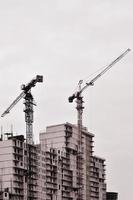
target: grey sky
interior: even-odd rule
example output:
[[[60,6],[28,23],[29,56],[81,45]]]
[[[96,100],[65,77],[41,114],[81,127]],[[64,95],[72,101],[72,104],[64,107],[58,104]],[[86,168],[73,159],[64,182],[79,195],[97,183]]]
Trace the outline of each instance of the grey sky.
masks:
[[[76,115],[75,104],[69,104],[67,99],[73,92],[79,80],[85,78],[102,67],[107,65],[129,47],[132,49],[133,43],[133,2],[130,0],[52,0],[47,1],[41,0],[5,0],[0,2],[0,87],[1,96],[0,103],[1,114],[20,93],[20,84],[29,82],[37,74],[44,75],[44,83],[38,85],[32,90],[36,101],[38,105],[35,109],[35,119],[34,128],[37,140],[39,131],[43,129],[48,125],[67,122],[76,123]],[[84,93],[85,106],[84,115],[84,124],[89,130],[95,134],[95,153],[100,156],[106,158],[108,191],[119,191],[119,200],[131,199],[132,194],[133,164],[133,158],[132,154],[133,148],[133,127],[132,123],[133,115],[133,81],[132,77],[133,71],[132,67],[133,59],[132,52],[131,52],[118,63],[106,74],[102,78],[98,80],[93,88],[88,88]],[[14,131],[18,133],[25,133],[25,126],[22,100],[15,107],[7,117],[0,119],[0,123],[5,131],[9,131],[11,123],[14,125]]]

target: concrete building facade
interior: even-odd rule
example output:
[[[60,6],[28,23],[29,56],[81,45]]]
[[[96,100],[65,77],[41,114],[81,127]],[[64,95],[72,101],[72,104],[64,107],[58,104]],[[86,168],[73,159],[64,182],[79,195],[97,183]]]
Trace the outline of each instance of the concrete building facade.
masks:
[[[90,181],[89,179],[91,186],[91,192],[90,196],[92,200],[94,199],[94,200],[98,199],[96,200],[106,200],[106,191],[105,174],[105,159],[95,156],[92,156],[90,170]]]
[[[1,140],[0,143],[0,188],[1,198],[8,200],[10,199],[13,200],[28,200],[33,200],[37,199],[36,193],[37,181],[37,164],[36,147],[31,145],[27,145],[24,140],[24,135],[19,135],[21,136],[10,136],[5,140]]]
[[[78,151],[79,138],[78,133],[77,126],[73,125],[69,123],[59,124],[61,125],[50,126],[45,129],[47,130],[40,133],[40,151],[41,153],[40,159],[44,153],[44,157],[45,163],[42,163],[43,166],[40,166],[40,181],[44,191],[45,195],[40,196],[40,200],[44,198],[44,200],[106,200],[106,190],[105,177],[104,160],[93,156],[93,139],[94,135],[88,132],[89,131],[85,128],[82,129],[82,153],[80,156],[80,162],[79,164]],[[42,181],[42,172],[44,172],[44,178]],[[79,181],[81,185],[82,183],[82,188],[79,188]],[[93,171],[92,173],[92,167],[94,167]],[[80,175],[79,172],[79,166],[80,168]],[[79,189],[80,191],[80,197],[79,194]]]

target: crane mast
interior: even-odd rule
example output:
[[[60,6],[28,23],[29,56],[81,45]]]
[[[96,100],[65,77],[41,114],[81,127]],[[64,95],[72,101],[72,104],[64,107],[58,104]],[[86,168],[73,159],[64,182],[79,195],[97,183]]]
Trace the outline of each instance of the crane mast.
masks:
[[[25,109],[24,110],[25,114],[26,130],[26,137],[27,143],[32,144],[33,144],[33,111],[34,113],[33,109],[34,101],[33,97],[30,91],[28,92],[27,92],[24,98]]]
[[[3,117],[10,112],[11,109],[23,98],[24,98],[25,109],[24,110],[25,114],[26,130],[26,142],[29,144],[33,144],[33,106],[35,105],[33,96],[32,96],[31,92],[31,88],[35,86],[37,82],[43,82],[43,76],[39,75],[37,75],[36,78],[33,79],[26,85],[23,84],[21,87],[22,90],[24,91],[20,93],[20,94],[12,103],[3,113],[1,116],[2,117]]]
[[[84,200],[82,191],[83,185],[81,176],[83,172],[82,171],[82,164],[83,166],[82,159],[82,153],[83,155],[82,148],[82,118],[84,106],[83,105],[84,101],[83,100],[82,92],[86,89],[89,87],[87,86],[93,86],[96,80],[102,76],[104,74],[110,69],[111,69],[114,64],[115,64],[125,56],[130,50],[129,47],[127,50],[118,57],[106,67],[97,75],[89,82],[86,83],[84,87],[81,87],[83,81],[81,79],[79,82],[78,87],[78,91],[76,91],[73,95],[68,98],[69,103],[72,103],[75,98],[76,100],[77,107],[76,105],[77,113],[77,117],[78,137],[78,153],[77,160],[78,176],[79,176],[78,179],[78,195],[77,200]]]

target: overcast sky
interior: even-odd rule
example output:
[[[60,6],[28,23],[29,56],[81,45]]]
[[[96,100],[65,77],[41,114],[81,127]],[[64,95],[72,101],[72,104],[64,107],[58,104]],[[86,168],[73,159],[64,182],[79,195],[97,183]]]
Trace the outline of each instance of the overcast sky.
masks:
[[[32,91],[37,105],[34,109],[34,115],[35,119],[34,128],[35,140],[38,141],[39,130],[45,130],[46,126],[66,122],[77,123],[76,103],[69,104],[67,99],[74,91],[80,79],[88,80],[89,76],[98,70],[98,69],[107,65],[128,48],[133,48],[133,1],[129,0],[32,0],[1,0],[0,3],[0,89],[1,96],[0,101],[0,114],[8,107],[21,91],[20,88],[21,84],[27,83],[38,74],[44,75],[44,83],[38,83]],[[95,136],[95,154],[102,157],[106,158],[108,191],[118,191],[120,200],[132,199],[133,193],[132,187],[133,173],[132,171],[133,167],[133,122],[133,53],[130,52],[106,74],[96,82],[95,86],[86,90],[83,95],[85,103],[84,115],[83,118],[84,124]],[[0,119],[0,124],[5,132],[9,130],[12,123],[16,134],[25,134],[24,110],[23,99],[12,110],[10,114]]]

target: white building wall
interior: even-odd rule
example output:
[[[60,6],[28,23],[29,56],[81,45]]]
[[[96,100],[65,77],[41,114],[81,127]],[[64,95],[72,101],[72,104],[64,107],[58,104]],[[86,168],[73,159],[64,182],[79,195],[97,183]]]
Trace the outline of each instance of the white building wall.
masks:
[[[62,130],[59,132],[53,132],[50,130],[49,130],[50,128],[51,127],[47,128],[48,134],[47,132],[45,133],[40,133],[40,142],[42,147],[44,147],[46,144],[48,148],[54,147],[52,148],[62,149],[64,147],[65,139],[65,135],[63,130]],[[52,129],[53,131],[53,128]]]
[[[11,193],[11,183],[13,179],[13,154],[12,156],[13,150],[12,146],[13,144],[11,140],[7,140],[5,141],[0,141],[0,177],[2,188],[2,190],[6,188],[8,188]]]

